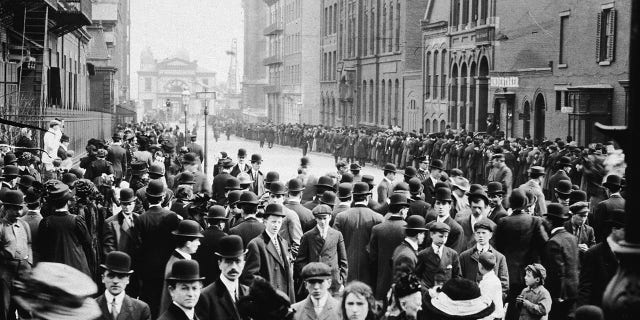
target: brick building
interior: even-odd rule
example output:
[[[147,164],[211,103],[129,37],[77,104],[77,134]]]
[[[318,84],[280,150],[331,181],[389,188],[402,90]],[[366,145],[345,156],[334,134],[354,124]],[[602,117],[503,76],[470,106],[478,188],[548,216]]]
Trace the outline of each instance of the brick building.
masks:
[[[250,0],[243,0],[242,4],[244,20],[244,64],[242,85],[242,101],[243,107],[251,109],[266,110],[266,104],[265,87],[268,83],[267,70],[263,62],[266,57],[266,47],[267,39],[264,35],[268,35],[271,31],[265,29],[267,26],[267,6],[264,1]]]
[[[604,1],[595,0],[571,1],[542,0],[525,5],[519,1],[501,1],[495,14],[500,18],[500,24],[496,31],[496,39],[500,44],[496,49],[496,62],[491,74],[491,98],[494,118],[499,119],[501,129],[509,136],[530,136],[536,139],[572,136],[581,145],[604,140],[592,125],[597,121],[607,124],[620,125],[626,124],[628,106],[627,91],[629,87],[628,60],[630,16],[630,0]]]
[[[334,124],[336,121],[336,106],[340,104],[338,103],[337,64],[337,58],[338,10],[338,0],[322,0],[322,19],[320,28],[321,38],[320,48],[321,62],[320,85],[321,96],[320,97],[320,124]]]

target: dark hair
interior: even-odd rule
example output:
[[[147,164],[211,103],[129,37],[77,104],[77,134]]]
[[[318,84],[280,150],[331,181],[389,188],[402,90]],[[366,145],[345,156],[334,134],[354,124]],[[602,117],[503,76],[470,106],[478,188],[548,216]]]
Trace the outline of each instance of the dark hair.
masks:
[[[148,199],[149,204],[154,205],[162,202],[163,198],[161,197],[157,197],[147,196],[147,201]]]
[[[479,203],[481,201],[483,202],[485,206],[488,204],[485,200],[484,198],[480,197],[472,197],[469,202],[471,203],[469,204],[474,203]]]
[[[194,237],[178,236],[174,236],[176,245],[177,249],[178,248],[184,247],[188,241],[194,241],[192,240],[198,239],[198,237]]]
[[[346,310],[345,306],[346,300],[349,294],[354,294],[358,296],[364,297],[368,304],[368,313],[365,319],[368,320],[372,320],[376,319],[376,310],[375,312],[376,301],[373,295],[372,289],[366,284],[362,282],[358,281],[353,281],[348,283],[344,289],[343,296],[341,303],[341,311],[343,315],[341,318],[346,319]]]
[[[364,194],[366,195],[353,195],[353,202],[359,202],[367,200],[367,196],[369,195]]]
[[[407,229],[406,231],[405,229],[405,235],[408,237],[416,237],[418,234],[423,233],[426,231],[416,230]]]
[[[478,261],[482,266],[485,270],[489,271],[494,270],[495,266],[495,263],[491,262],[492,261],[487,261],[479,259],[478,260]]]
[[[295,197],[299,196],[302,192],[303,191],[289,191],[289,195]]]

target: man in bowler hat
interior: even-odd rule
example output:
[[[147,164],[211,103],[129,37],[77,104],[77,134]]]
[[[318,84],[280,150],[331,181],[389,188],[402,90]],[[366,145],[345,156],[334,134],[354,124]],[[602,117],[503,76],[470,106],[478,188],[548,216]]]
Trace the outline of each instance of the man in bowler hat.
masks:
[[[130,277],[134,272],[131,268],[131,259],[128,254],[120,251],[112,251],[106,255],[105,263],[100,266],[104,270],[102,276],[102,282],[106,288],[104,294],[100,295],[96,300],[102,312],[101,320],[133,319],[134,320],[151,320],[151,315],[149,307],[145,302],[132,298],[124,292],[130,282]]]
[[[606,191],[608,199],[601,201],[596,205],[592,215],[588,218],[594,229],[596,242],[602,242],[606,241],[606,237],[610,234],[610,230],[605,222],[610,219],[610,216],[615,210],[620,209],[624,210],[626,202],[624,198],[620,195],[622,178],[619,176],[611,174],[612,175],[607,176],[606,181],[602,184]]]
[[[194,260],[180,260],[173,264],[170,274],[166,277],[167,285],[172,301],[168,308],[157,320],[199,320],[195,312],[195,307],[201,294],[203,277],[200,276],[198,263]]]
[[[218,249],[214,252],[218,258],[219,276],[215,281],[203,289],[197,304],[196,305],[196,313],[201,320],[215,320],[219,319],[240,320],[241,318],[237,306],[238,298],[249,295],[249,287],[239,283],[239,278],[243,271],[245,264],[245,256],[248,251],[244,249],[243,240],[238,236],[234,235],[225,236],[220,239]]]
[[[450,229],[446,242],[446,246],[459,252],[462,252],[465,246],[464,239],[464,232],[462,226],[457,222],[450,215],[452,203],[452,198],[451,189],[444,187],[440,187],[435,190],[434,197],[434,205],[435,217],[432,212],[428,214],[425,220],[429,223],[433,221],[442,222],[448,225]]]
[[[207,226],[203,233],[203,238],[199,239],[201,243],[193,257],[194,259],[198,261],[202,270],[202,274],[205,278],[204,285],[207,286],[218,278],[219,274],[218,263],[218,256],[214,253],[218,251],[221,239],[227,235],[224,231],[229,221],[224,207],[218,205],[214,205],[208,208],[207,214],[204,218]]]

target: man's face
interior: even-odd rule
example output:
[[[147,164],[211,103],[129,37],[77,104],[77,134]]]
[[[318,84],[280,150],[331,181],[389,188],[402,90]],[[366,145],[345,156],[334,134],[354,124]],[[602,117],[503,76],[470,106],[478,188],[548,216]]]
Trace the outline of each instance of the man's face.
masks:
[[[435,209],[439,217],[445,217],[449,215],[450,213],[451,207],[451,203],[448,201],[435,200]]]
[[[197,302],[201,292],[202,284],[200,281],[194,281],[192,282],[179,282],[175,284],[175,287],[169,287],[169,292],[173,302],[186,309],[193,309]]]
[[[323,229],[327,228],[327,225],[328,227],[331,216],[332,215],[322,214],[320,215],[316,215],[315,218],[316,221],[318,226]]]
[[[572,220],[573,224],[578,226],[582,225],[586,222],[587,218],[588,212],[583,213],[585,214],[575,214],[572,216]]]
[[[568,194],[564,194],[556,192],[556,197],[559,203],[565,206],[569,206],[569,200],[570,202],[569,196]]]
[[[245,163],[245,158],[247,157],[239,157],[238,160],[239,164],[244,165]]]
[[[257,162],[252,162],[252,169],[253,171],[257,171],[260,170],[261,164],[261,162],[259,161],[255,161]]]
[[[21,207],[13,206],[4,206],[5,218],[10,221],[14,221],[18,217],[20,213]]]
[[[331,285],[331,279],[310,279],[305,281],[305,286],[308,291],[310,296],[317,300],[324,298],[328,293],[328,291]]]
[[[264,220],[265,228],[272,234],[278,234],[283,222],[283,217],[271,215]]]
[[[445,244],[448,238],[449,233],[447,232],[441,232],[437,231],[435,232],[430,232],[430,236],[432,240],[432,243],[439,247]]]
[[[472,213],[476,219],[480,217],[481,216],[485,216],[486,214],[486,206],[483,200],[479,199],[476,201],[471,201],[471,209]]]
[[[399,299],[400,305],[410,319],[416,319],[418,311],[422,309],[422,295],[420,291],[419,291],[405,297]]]
[[[281,206],[284,202],[284,195],[280,194],[270,194],[270,201],[268,202],[272,203],[281,204]]]
[[[135,206],[135,202],[123,203],[125,202],[121,203],[121,208],[123,212],[123,213],[128,214],[132,213]]]
[[[489,194],[488,196],[490,201],[489,205],[493,208],[497,207],[498,205],[502,203],[502,200],[503,198],[501,194]]]
[[[129,283],[129,275],[125,274],[120,274],[109,271],[105,271],[102,276],[102,282],[105,286],[109,293],[116,296],[123,292],[126,288]]]
[[[222,275],[226,278],[231,281],[236,281],[242,273],[245,263],[245,259],[244,255],[234,258],[221,258],[218,264]]]
[[[197,250],[200,245],[200,239],[198,238],[194,238],[196,239],[188,241],[185,243],[185,247],[187,248],[189,254],[195,254]]]
[[[492,237],[492,232],[483,228],[479,228],[475,231],[474,235],[476,242],[482,246],[489,244],[489,242]]]
[[[347,167],[345,166],[341,166],[339,167],[338,168],[338,172],[342,175],[348,172]]]
[[[492,160],[493,166],[496,168],[502,168],[504,164],[504,160],[500,158],[497,158]]]
[[[429,165],[428,161],[422,161],[421,163],[420,161],[419,168],[422,170],[426,170],[428,169],[428,165]]]

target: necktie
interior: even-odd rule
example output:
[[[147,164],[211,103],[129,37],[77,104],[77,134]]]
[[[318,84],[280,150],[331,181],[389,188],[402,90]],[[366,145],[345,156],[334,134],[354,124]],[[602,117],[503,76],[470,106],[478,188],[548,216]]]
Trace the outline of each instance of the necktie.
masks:
[[[114,320],[117,319],[118,314],[116,306],[116,298],[114,297],[111,304],[111,313],[112,317]]]
[[[273,243],[279,256],[282,258],[281,250],[279,244],[279,242],[276,236],[275,238],[274,236]]]
[[[123,223],[123,227],[122,227],[125,232],[129,230],[132,226],[133,228],[133,223],[130,216],[125,215],[125,217]]]

